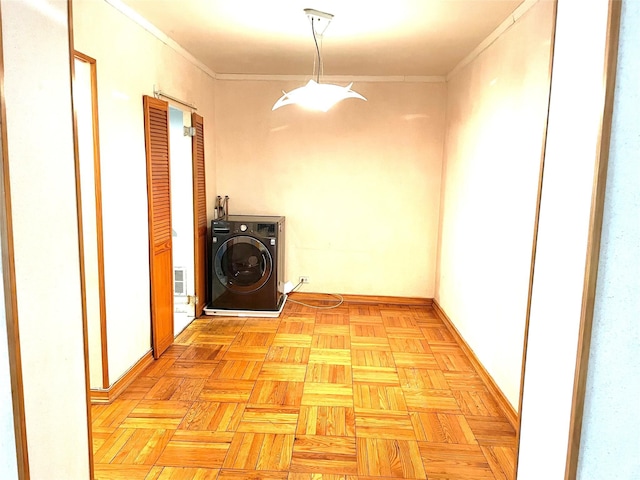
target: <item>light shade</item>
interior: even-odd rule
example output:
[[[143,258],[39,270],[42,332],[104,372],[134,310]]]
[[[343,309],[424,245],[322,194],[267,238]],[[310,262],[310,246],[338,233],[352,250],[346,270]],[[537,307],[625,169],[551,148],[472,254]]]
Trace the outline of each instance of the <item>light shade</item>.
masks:
[[[283,91],[283,96],[273,105],[272,111],[286,105],[296,104],[306,109],[326,112],[337,103],[347,98],[358,98],[366,101],[366,98],[351,89],[352,83],[345,87],[333,84],[318,83],[312,79],[305,86],[295,89],[288,93]]]

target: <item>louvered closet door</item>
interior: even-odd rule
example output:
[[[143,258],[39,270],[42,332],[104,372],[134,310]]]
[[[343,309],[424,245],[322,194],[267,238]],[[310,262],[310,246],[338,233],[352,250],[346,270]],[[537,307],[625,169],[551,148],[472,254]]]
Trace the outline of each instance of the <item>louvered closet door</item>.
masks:
[[[169,150],[169,116],[168,103],[148,96],[143,96],[144,107],[148,197],[151,292],[151,316],[153,353],[156,360],[173,342],[174,337],[173,322],[173,286],[172,241]]]
[[[195,263],[195,294],[197,298],[195,313],[197,318],[201,315],[206,302],[207,292],[206,278],[207,254],[207,225],[206,202],[205,177],[204,141],[203,124],[203,117],[194,113],[192,116],[192,126],[195,127],[195,135],[192,140],[193,174],[194,208],[194,217]]]

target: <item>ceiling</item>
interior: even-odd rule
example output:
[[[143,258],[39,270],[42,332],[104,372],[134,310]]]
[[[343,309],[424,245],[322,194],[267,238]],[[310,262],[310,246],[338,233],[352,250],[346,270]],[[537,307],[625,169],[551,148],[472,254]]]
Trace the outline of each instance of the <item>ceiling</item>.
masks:
[[[301,75],[313,73],[315,52],[310,23],[302,10],[311,8],[335,14],[323,37],[323,51],[324,75],[401,76],[442,76],[448,73],[504,20],[524,0],[304,0],[166,0],[121,0],[179,44],[201,62],[218,74]]]

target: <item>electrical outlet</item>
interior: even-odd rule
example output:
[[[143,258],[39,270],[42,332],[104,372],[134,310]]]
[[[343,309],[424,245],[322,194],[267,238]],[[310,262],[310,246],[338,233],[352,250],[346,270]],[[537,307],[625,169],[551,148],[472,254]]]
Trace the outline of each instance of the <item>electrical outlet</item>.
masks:
[[[300,276],[299,279],[299,283],[303,284],[307,284],[310,283],[310,280],[308,276]]]

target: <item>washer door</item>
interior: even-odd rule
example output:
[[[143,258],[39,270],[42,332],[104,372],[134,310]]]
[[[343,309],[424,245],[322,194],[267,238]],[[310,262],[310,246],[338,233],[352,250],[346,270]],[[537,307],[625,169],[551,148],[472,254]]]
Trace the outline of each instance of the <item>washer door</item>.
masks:
[[[272,257],[266,246],[255,238],[247,236],[237,236],[227,240],[218,248],[214,262],[214,270],[218,279],[228,290],[238,293],[251,293],[261,288],[270,278],[273,267]]]

